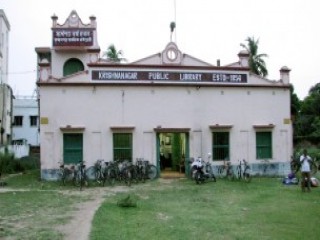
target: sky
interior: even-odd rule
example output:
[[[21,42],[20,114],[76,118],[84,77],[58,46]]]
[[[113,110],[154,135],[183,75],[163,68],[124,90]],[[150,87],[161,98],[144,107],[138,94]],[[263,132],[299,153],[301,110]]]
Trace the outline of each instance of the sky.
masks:
[[[162,51],[170,40],[170,25],[171,21],[176,21],[176,31],[173,38],[182,52],[193,56],[204,61],[216,65],[218,58],[223,66],[238,61],[238,53],[243,49],[240,45],[248,36],[259,40],[259,47],[258,52],[267,54],[266,65],[269,72],[268,79],[273,80],[280,80],[280,67],[286,66],[290,68],[290,81],[293,85],[296,93],[301,100],[307,96],[310,88],[320,81],[320,61],[315,61],[320,51],[320,15],[317,0],[280,0],[276,1],[264,0],[118,0],[26,0],[0,0],[0,9],[3,9],[10,23],[9,42],[9,66],[8,81],[13,90],[14,95],[33,95],[36,87],[36,47],[51,47],[52,39],[52,15],[58,16],[58,23],[63,24],[73,9],[77,12],[83,23],[90,23],[89,17],[95,15],[97,22],[97,32],[101,53],[106,50],[110,44],[114,44],[118,50],[122,50],[126,59],[130,62],[138,60]]]

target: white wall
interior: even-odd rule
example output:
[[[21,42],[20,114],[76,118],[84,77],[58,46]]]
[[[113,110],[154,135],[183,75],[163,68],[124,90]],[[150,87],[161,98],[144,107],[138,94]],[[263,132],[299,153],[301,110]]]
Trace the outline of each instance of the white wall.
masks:
[[[255,158],[255,130],[253,125],[262,124],[274,124],[273,133],[273,160],[280,162],[289,161],[292,147],[291,142],[291,124],[284,124],[284,119],[290,118],[289,89],[285,90],[280,88],[214,87],[204,87],[199,88],[184,86],[180,87],[112,86],[89,86],[57,87],[52,86],[45,88],[41,88],[41,117],[48,117],[49,123],[41,126],[41,138],[50,135],[54,141],[41,144],[41,152],[53,152],[52,159],[42,159],[42,168],[54,168],[58,166],[58,161],[62,161],[62,133],[60,128],[69,125],[73,127],[85,127],[84,134],[84,159],[90,166],[98,157],[107,160],[112,160],[112,133],[111,126],[134,126],[133,135],[133,159],[140,157],[145,157],[145,148],[150,148],[153,155],[149,158],[152,162],[156,162],[156,134],[153,129],[159,126],[166,128],[190,128],[190,157],[196,157],[201,153],[203,158],[211,151],[212,137],[210,125],[232,125],[230,132],[230,160],[236,162],[245,156],[250,163],[257,162]],[[144,133],[152,133],[151,141],[145,141]],[[248,141],[248,145],[243,143],[244,138]],[[287,150],[282,151],[284,142]],[[97,149],[97,144],[101,145],[101,149]],[[149,144],[141,148],[140,144]]]
[[[13,126],[13,140],[20,139],[26,139],[28,144],[35,146],[39,146],[40,142],[38,128],[39,124],[36,125],[38,126],[30,126],[30,116],[37,116],[39,115],[38,108],[38,104],[37,99],[23,98],[19,99],[14,99],[13,102],[13,118],[14,120],[14,116],[23,116],[23,125],[21,126]]]

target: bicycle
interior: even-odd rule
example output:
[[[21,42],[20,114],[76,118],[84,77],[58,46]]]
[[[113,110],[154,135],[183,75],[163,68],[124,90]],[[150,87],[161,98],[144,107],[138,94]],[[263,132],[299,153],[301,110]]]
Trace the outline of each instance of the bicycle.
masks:
[[[62,163],[58,162],[60,163],[59,170],[59,178],[61,182],[61,185],[65,186],[67,181],[71,179],[74,183],[75,177],[75,166],[73,165],[69,166],[71,167],[66,167],[64,163]]]
[[[233,168],[230,161],[223,161],[223,165],[219,166],[218,169],[218,173],[221,179],[222,178],[227,178],[229,180],[234,180],[236,177],[233,171]]]
[[[216,178],[213,172],[212,166],[210,162],[211,157],[211,153],[208,153],[208,159],[206,163],[205,161],[205,176],[211,180],[215,182],[216,182]]]
[[[80,192],[86,184],[87,186],[88,184],[88,180],[86,172],[86,164],[85,166],[84,161],[79,161],[79,163],[77,165],[75,181],[76,186],[80,188]]]
[[[104,179],[104,183],[107,182],[111,185],[113,186],[114,185],[117,178],[118,167],[116,163],[114,162],[105,162],[104,174],[105,178]]]
[[[251,170],[249,165],[248,165],[247,161],[243,159],[242,162],[240,159],[239,164],[237,167],[238,178],[239,180],[243,179],[246,182],[251,182],[252,178],[251,173],[250,175]],[[243,165],[242,163],[243,161]]]
[[[106,180],[105,173],[104,169],[102,165],[103,160],[102,159],[98,159],[94,165],[94,173],[95,181],[99,184],[100,184],[104,185]]]
[[[127,160],[126,159],[123,163],[122,172],[122,177],[124,181],[127,186],[131,186],[132,180],[132,163]]]
[[[143,162],[144,166],[143,165],[143,170],[142,174],[143,180],[144,181],[147,179],[153,180],[157,178],[158,176],[158,171],[155,165],[151,164],[150,164],[148,160],[144,160]]]
[[[122,182],[123,181],[126,185],[131,186],[132,178],[131,167],[132,163],[127,160],[122,161],[116,160],[114,163],[113,172],[115,173],[116,179],[117,180],[120,182]]]
[[[144,175],[143,171],[144,173],[144,162],[143,158],[137,158],[136,161],[135,170],[136,168],[135,172],[135,176],[133,177],[135,177],[137,182],[140,181],[145,182],[145,180],[143,176]]]

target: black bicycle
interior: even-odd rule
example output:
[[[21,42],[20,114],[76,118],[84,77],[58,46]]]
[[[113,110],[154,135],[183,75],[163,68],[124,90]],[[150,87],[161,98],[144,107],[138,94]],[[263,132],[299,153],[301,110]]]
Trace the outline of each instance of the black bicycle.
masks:
[[[230,161],[223,161],[223,165],[219,166],[218,169],[218,174],[220,178],[225,178],[229,180],[234,180],[236,179],[236,175],[234,173],[233,168]]]
[[[88,180],[86,172],[86,166],[83,161],[81,161],[77,164],[75,182],[76,186],[80,188],[80,192],[82,190],[84,186],[88,185]]]
[[[112,186],[114,185],[117,179],[118,170],[118,166],[116,162],[105,162],[105,167],[103,171],[104,171],[104,185],[107,181],[107,183]]]
[[[123,182],[130,187],[133,179],[132,168],[133,170],[132,163],[128,160],[116,160],[114,161],[105,163],[106,165],[103,171],[104,179],[105,177],[104,181],[110,183],[108,184],[113,185],[116,181],[121,182]]]
[[[157,178],[158,176],[158,171],[156,166],[152,164],[150,164],[148,160],[144,160],[143,162],[144,166],[143,167],[143,171],[142,175],[144,182],[147,179],[153,180]]]
[[[105,172],[103,166],[103,161],[102,159],[98,159],[94,165],[94,173],[95,181],[99,184],[100,184],[104,185],[106,180]]]
[[[68,181],[72,181],[74,184],[75,180],[75,167],[74,165],[68,166],[67,167],[64,163],[60,163],[59,170],[59,179],[61,183],[61,185],[65,186],[67,182]]]
[[[122,166],[121,168],[119,164],[120,174],[120,175],[122,179],[127,186],[131,186],[132,181],[133,177],[132,171],[133,167],[131,166],[133,166],[131,162],[127,160],[126,160],[122,162]]]
[[[239,180],[243,179],[246,182],[251,182],[252,179],[250,166],[248,165],[247,161],[243,159],[242,162],[240,159],[239,164],[237,167],[237,172],[238,176],[237,176]]]

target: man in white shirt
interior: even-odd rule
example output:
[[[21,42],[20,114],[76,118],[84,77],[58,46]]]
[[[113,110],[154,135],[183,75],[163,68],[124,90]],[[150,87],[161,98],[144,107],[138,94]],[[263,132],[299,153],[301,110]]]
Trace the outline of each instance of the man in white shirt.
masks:
[[[310,193],[310,187],[311,181],[310,177],[311,165],[311,161],[312,161],[311,157],[307,155],[307,150],[305,149],[304,148],[303,153],[300,158],[301,168],[301,179],[302,177],[301,185],[302,191],[305,192],[305,188],[307,183],[307,188]]]

